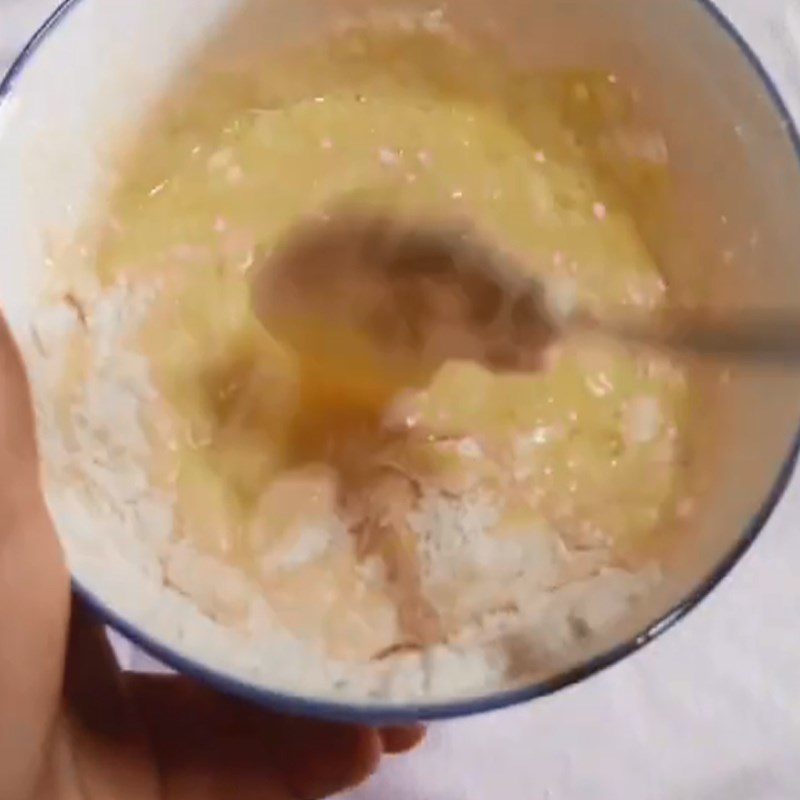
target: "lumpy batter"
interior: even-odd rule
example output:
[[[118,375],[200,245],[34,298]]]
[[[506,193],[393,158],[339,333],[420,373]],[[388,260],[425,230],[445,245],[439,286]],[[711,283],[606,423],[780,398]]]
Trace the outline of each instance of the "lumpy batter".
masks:
[[[371,33],[347,32],[327,45],[265,58],[234,74],[210,71],[157,120],[135,154],[112,205],[113,223],[101,247],[98,270],[107,286],[124,281],[158,288],[138,341],[162,396],[151,477],[176,495],[176,538],[243,571],[287,627],[345,659],[379,658],[399,649],[467,638],[493,615],[523,616],[546,593],[615,566],[628,566],[639,545],[657,535],[673,507],[680,478],[680,455],[686,386],[681,371],[667,362],[597,342],[570,341],[555,368],[543,374],[496,375],[469,363],[448,363],[427,388],[392,398],[380,418],[364,419],[313,382],[296,356],[268,336],[251,311],[248,277],[293,222],[341,200],[472,220],[523,258],[556,295],[600,313],[626,306],[655,311],[664,303],[666,288],[617,192],[597,176],[583,135],[596,114],[621,102],[621,89],[606,75],[525,76],[446,37],[421,32]],[[236,625],[236,609],[211,608],[205,611]],[[182,589],[181,570],[167,568],[169,579]]]

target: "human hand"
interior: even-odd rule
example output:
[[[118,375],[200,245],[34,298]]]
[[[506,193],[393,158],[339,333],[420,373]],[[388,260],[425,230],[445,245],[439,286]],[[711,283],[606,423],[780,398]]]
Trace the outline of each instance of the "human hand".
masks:
[[[402,728],[381,730],[296,719],[263,711],[223,696],[185,677],[125,674],[119,670],[103,629],[71,595],[69,576],[41,492],[29,389],[19,355],[4,322],[0,318],[0,714],[0,799],[5,800],[219,800],[289,800],[324,797],[361,782],[375,770],[382,754],[408,751],[422,739],[421,728]]]

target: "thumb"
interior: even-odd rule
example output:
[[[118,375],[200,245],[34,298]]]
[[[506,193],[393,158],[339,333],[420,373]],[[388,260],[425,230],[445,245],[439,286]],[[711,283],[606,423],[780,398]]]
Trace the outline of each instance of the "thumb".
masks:
[[[62,554],[40,491],[34,421],[28,384],[19,354],[4,320],[0,316],[0,642],[0,707],[8,724],[0,726],[0,752],[3,756],[3,769],[0,778],[0,797],[14,796],[12,789],[22,789],[26,782],[34,779],[56,717],[61,684],[69,603],[69,581]]]
[[[0,318],[0,501],[8,504],[2,509],[7,513],[11,511],[22,513],[38,490],[38,463],[32,405],[29,387],[19,352],[4,319]],[[8,506],[14,500],[14,508]]]

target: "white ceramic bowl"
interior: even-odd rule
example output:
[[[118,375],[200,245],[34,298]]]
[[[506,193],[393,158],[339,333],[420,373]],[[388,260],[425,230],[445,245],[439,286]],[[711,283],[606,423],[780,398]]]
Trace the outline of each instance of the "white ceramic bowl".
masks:
[[[453,0],[447,11],[454,24],[489,28],[516,57],[535,66],[603,66],[640,84],[648,113],[668,135],[674,171],[673,238],[650,243],[678,291],[703,279],[713,303],[800,306],[800,173],[797,132],[770,79],[744,41],[707,0],[536,0]],[[35,36],[0,86],[0,305],[25,353],[31,354],[30,322],[37,305],[50,242],[68,237],[103,207],[116,154],[195,53],[241,9],[233,0],[174,0],[147,4],[137,0],[67,0]],[[709,466],[708,509],[669,559],[670,578],[656,595],[601,641],[579,653],[570,653],[552,674],[501,693],[416,706],[295,696],[250,676],[219,652],[211,653],[187,630],[177,628],[142,570],[89,513],[55,515],[78,590],[105,620],[168,664],[256,702],[297,712],[378,723],[473,713],[534,698],[592,674],[642,646],[687,612],[719,582],[757,537],[790,478],[798,446],[798,381],[780,374],[733,371],[710,429],[695,432],[700,461]],[[255,35],[267,46],[318,31],[340,15],[398,3],[363,0],[261,0]]]

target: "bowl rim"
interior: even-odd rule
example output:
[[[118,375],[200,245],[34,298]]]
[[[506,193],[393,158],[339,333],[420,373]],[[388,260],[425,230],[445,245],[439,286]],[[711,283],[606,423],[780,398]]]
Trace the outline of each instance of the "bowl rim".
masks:
[[[639,651],[666,632],[698,606],[730,573],[750,549],[763,530],[789,486],[800,456],[800,426],[777,473],[775,481],[759,509],[745,527],[740,538],[731,549],[696,587],[643,630],[597,655],[556,675],[519,688],[495,692],[482,697],[426,702],[397,703],[326,699],[263,687],[207,666],[149,635],[102,602],[89,588],[73,577],[73,591],[99,619],[148,654],[180,673],[203,682],[224,693],[272,710],[308,717],[374,726],[422,722],[463,717],[499,710],[547,696],[597,674]],[[800,165],[800,131],[772,76],[739,29],[712,0],[691,0],[700,6],[733,42],[761,82],[794,148],[796,159]],[[0,106],[8,99],[18,78],[43,43],[83,0],[63,0],[32,36],[11,64],[0,83]]]

